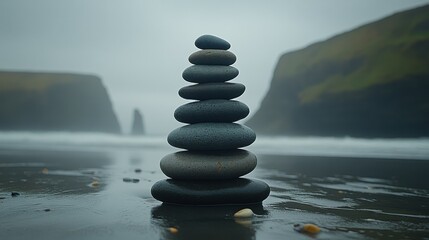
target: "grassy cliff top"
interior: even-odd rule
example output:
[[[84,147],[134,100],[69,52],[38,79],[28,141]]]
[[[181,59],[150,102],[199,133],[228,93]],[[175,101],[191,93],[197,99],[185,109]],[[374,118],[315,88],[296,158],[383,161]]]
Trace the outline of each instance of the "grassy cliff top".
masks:
[[[351,62],[349,69],[343,71],[328,73],[318,81],[314,82],[301,91],[299,95],[300,101],[304,103],[314,101],[326,94],[333,94],[348,91],[359,91],[378,84],[383,84],[402,79],[406,76],[413,75],[429,75],[429,5],[395,14],[391,16],[336,36],[328,40],[311,45],[304,49],[285,54],[280,58],[277,69],[274,75],[274,81],[282,81],[286,79],[303,79],[296,76],[314,70]]]
[[[0,71],[0,91],[13,91],[17,90],[22,91],[37,91],[39,92],[44,91],[51,86],[58,84],[70,84],[83,81],[94,81],[101,82],[100,78],[93,75],[78,74],[68,73],[52,73],[30,72]]]

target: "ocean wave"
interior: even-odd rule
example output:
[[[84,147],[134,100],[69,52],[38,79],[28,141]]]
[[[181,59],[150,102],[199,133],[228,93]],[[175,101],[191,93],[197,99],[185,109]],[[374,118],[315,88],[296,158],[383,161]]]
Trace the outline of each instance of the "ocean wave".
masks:
[[[168,147],[168,145],[165,137],[157,136],[141,136],[121,135],[101,133],[86,133],[64,132],[0,132],[0,146],[11,148],[50,148],[74,147],[83,148],[132,148],[149,147],[154,148]]]
[[[297,155],[314,156],[329,156],[352,157],[385,158],[422,159],[429,160],[429,139],[367,139],[344,137],[345,138],[323,137],[259,137],[254,146],[255,150],[260,153],[271,154]]]
[[[328,156],[351,157],[390,158],[417,159],[429,160],[429,139],[370,139],[323,137],[274,137],[262,136],[257,138],[256,142],[247,148],[252,151],[259,154],[275,154],[305,156]],[[171,148],[166,141],[166,136],[137,136],[94,133],[47,132],[0,132],[0,147],[17,149],[34,148],[51,149],[74,148],[84,149],[93,148],[111,149],[126,148]]]

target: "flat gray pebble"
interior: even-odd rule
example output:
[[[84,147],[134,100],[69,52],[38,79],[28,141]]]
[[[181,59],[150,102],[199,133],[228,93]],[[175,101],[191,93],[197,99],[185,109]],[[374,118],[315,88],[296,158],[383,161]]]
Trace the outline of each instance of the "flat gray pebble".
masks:
[[[162,180],[157,182],[152,186],[151,193],[154,198],[165,203],[181,204],[198,205],[214,205],[237,204],[258,204],[268,197],[270,192],[270,187],[264,182],[257,180],[242,178],[235,178],[237,179],[210,181],[180,180],[172,179]]]
[[[182,105],[174,111],[174,117],[180,122],[184,123],[188,123],[217,122],[234,122],[244,118],[249,114],[249,108],[245,104],[238,101],[230,100],[214,99],[216,100],[210,100],[198,101]]]
[[[237,178],[250,172],[257,166],[257,158],[253,153],[240,149],[225,151],[182,151],[170,154],[161,159],[160,166],[164,174],[174,179],[198,179],[202,180],[229,179]]]
[[[204,49],[206,50],[202,50],[192,53],[188,58],[190,63],[198,65],[221,65],[228,66],[236,62],[236,56],[232,53],[228,51],[224,50],[210,49]]]
[[[231,66],[207,65],[194,65],[185,69],[181,76],[188,82],[199,83],[222,82],[228,81],[236,77],[239,73],[238,69]]]
[[[203,35],[196,39],[195,44],[196,47],[202,49],[219,49],[226,50],[230,48],[230,43],[223,39],[212,35]]]
[[[228,150],[235,149],[247,146],[253,143],[256,139],[256,135],[253,130],[245,126],[234,123],[196,123],[173,130],[168,136],[167,140],[169,144],[175,147],[191,150]]]
[[[245,90],[245,85],[238,83],[220,82],[222,83],[212,83],[196,84],[184,87],[180,89],[178,93],[182,98],[187,99],[199,100],[220,99],[232,99],[241,96]]]

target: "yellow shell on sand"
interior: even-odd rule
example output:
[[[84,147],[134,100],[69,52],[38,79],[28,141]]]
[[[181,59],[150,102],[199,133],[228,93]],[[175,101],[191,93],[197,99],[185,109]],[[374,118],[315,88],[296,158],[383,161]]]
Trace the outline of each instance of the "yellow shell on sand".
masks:
[[[94,188],[99,186],[101,184],[96,180],[95,180],[92,182],[91,183],[89,186]]]
[[[244,208],[246,209],[242,209],[235,213],[234,216],[236,218],[248,218],[253,216],[254,214],[252,210],[248,208]]]

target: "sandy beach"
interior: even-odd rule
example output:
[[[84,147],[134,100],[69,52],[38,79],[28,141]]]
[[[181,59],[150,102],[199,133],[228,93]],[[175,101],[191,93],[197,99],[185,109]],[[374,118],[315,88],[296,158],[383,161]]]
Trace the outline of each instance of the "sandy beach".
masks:
[[[429,207],[427,203],[429,196],[429,186],[425,180],[429,167],[429,161],[423,160],[346,157],[295,156],[280,154],[258,154],[258,168],[247,176],[267,182],[271,188],[271,195],[262,205],[242,206],[198,207],[166,205],[152,198],[150,188],[155,181],[166,178],[159,168],[159,160],[172,150],[162,147],[77,150],[14,149],[2,147],[0,153],[0,239],[134,239],[138,238],[151,239],[307,239],[320,239],[425,239],[429,233]],[[315,224],[321,228],[321,233],[312,236],[295,231],[294,224]],[[255,214],[254,218],[242,220],[233,218],[233,213],[245,207],[251,208]],[[18,193],[12,198],[11,192]]]

